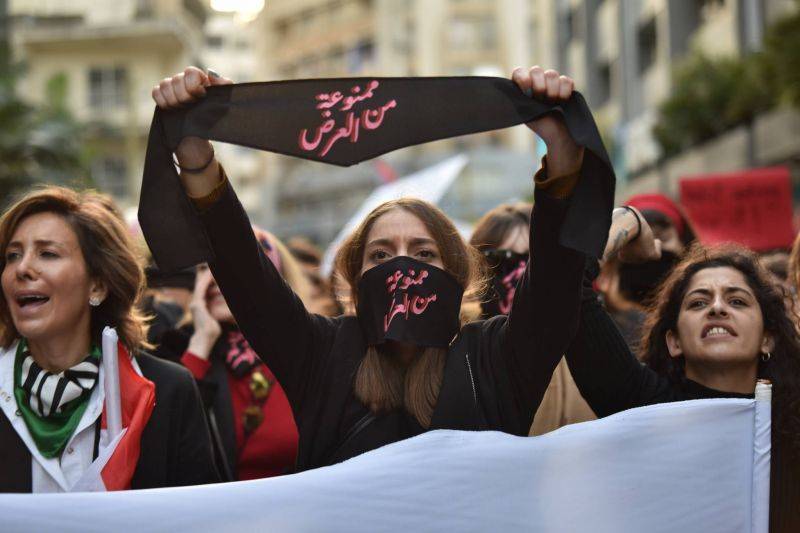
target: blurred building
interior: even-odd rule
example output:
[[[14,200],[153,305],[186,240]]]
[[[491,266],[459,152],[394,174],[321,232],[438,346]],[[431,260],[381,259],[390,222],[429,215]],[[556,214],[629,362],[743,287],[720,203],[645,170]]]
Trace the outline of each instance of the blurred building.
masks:
[[[91,173],[98,187],[130,205],[138,196],[148,132],[154,107],[150,94],[154,84],[168,74],[180,71],[186,65],[199,62],[202,43],[202,30],[207,14],[206,4],[199,0],[117,0],[110,2],[87,0],[10,0],[9,11],[12,21],[12,45],[16,57],[26,65],[26,73],[19,86],[20,93],[33,103],[45,100],[48,82],[61,75],[66,81],[68,107],[77,119],[90,124]]]
[[[255,44],[256,40],[256,26],[235,12],[225,12],[210,10],[204,28],[204,40],[201,53],[203,64],[237,83],[259,81],[259,60]],[[214,143],[216,154],[225,166],[226,171],[232,182],[243,205],[254,218],[262,218],[262,212],[268,209],[264,201],[265,191],[269,191],[269,176],[265,175],[263,167],[263,155],[255,150],[230,144]]]
[[[620,177],[620,195],[647,188],[674,192],[679,178],[685,175],[728,170],[783,162],[800,152],[796,111],[777,110],[757,119],[751,131],[735,133],[664,162],[652,134],[659,104],[671,93],[671,69],[695,47],[709,54],[740,55],[759,48],[766,25],[795,7],[794,0],[272,0],[255,23],[260,26],[259,54],[264,79],[352,76],[507,75],[515,66],[537,64],[571,75],[591,105]],[[288,229],[319,212],[322,226],[335,226],[337,218],[346,218],[346,205],[354,204],[381,180],[372,168],[333,172],[328,167],[269,156],[268,167],[278,178],[275,192],[275,222]],[[389,154],[386,159],[402,173],[416,170],[421,163],[462,150],[484,158],[492,151],[512,157],[535,152],[529,131],[520,127],[501,132],[471,136]],[[341,191],[340,213],[324,213],[320,203],[337,197],[336,191]],[[493,187],[505,187],[499,173],[483,173],[482,179]],[[455,183],[453,196],[467,199],[481,195],[458,194],[458,189],[476,189],[461,179]],[[318,184],[329,193],[318,198],[310,184]],[[464,213],[472,212],[468,204],[454,203]],[[519,188],[510,187],[509,196],[518,195]],[[292,187],[291,181],[303,183],[304,187]]]
[[[670,94],[672,86],[671,74],[673,67],[693,49],[701,50],[708,55],[740,56],[760,48],[766,25],[797,6],[793,0],[532,0],[534,10],[539,16],[535,22],[533,53],[535,63],[551,65],[575,77],[577,85],[587,98],[610,150],[623,185],[617,192],[657,189],[673,192],[680,177],[690,174],[723,171],[784,162],[792,155],[800,153],[800,146],[780,142],[781,138],[796,137],[796,128],[790,126],[798,117],[790,111],[779,110],[761,119],[764,138],[745,140],[745,135],[719,146],[712,142],[670,162],[660,161],[661,152],[651,132],[657,118],[658,105]],[[748,155],[747,142],[762,146],[763,150]],[[782,144],[785,150],[774,150]]]

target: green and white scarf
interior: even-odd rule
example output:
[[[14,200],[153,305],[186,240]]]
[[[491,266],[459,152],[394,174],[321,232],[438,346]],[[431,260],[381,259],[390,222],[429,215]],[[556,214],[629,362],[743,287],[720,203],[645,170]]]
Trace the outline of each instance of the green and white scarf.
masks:
[[[99,348],[93,347],[91,353],[80,363],[62,372],[54,374],[43,369],[36,363],[27,348],[27,344],[23,338],[17,349],[14,367],[14,392],[18,408],[41,454],[48,458],[59,456],[77,427],[87,407],[90,395],[98,381],[101,356]]]

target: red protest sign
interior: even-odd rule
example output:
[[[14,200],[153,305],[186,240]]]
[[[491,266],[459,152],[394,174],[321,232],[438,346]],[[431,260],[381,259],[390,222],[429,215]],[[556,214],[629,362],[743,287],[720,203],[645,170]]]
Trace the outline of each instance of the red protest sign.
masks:
[[[792,196],[789,169],[783,166],[747,170],[733,173],[709,175],[682,179],[680,183],[680,196],[681,202],[701,242],[705,244],[714,244],[724,242],[736,242],[758,251],[791,246],[794,238],[792,223]]]

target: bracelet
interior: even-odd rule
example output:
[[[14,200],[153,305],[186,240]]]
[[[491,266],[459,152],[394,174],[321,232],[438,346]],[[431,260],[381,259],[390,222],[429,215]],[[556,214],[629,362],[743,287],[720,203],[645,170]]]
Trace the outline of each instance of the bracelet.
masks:
[[[212,151],[208,161],[199,167],[193,168],[188,168],[180,165],[177,160],[177,157],[173,153],[173,159],[175,164],[182,172],[195,173],[200,173],[206,170],[211,164],[215,158],[215,152],[212,144]]]
[[[637,222],[637,233],[635,238],[630,241],[633,241],[639,238],[641,234],[642,228],[642,223],[640,217],[636,211],[631,207],[623,204],[622,208],[627,210],[631,212],[634,216]]]

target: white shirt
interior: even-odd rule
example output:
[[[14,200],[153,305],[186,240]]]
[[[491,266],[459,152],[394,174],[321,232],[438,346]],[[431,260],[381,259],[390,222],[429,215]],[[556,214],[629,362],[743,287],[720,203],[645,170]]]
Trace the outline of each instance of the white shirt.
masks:
[[[105,398],[104,387],[104,373],[101,365],[97,384],[91,393],[87,407],[76,429],[60,457],[46,458],[40,453],[18,409],[14,393],[14,363],[18,342],[16,342],[8,349],[0,351],[0,407],[32,455],[32,493],[57,492],[68,492],[81,478],[93,461],[95,433],[95,423],[102,412]],[[101,449],[108,445],[106,431],[102,430],[100,444]]]

